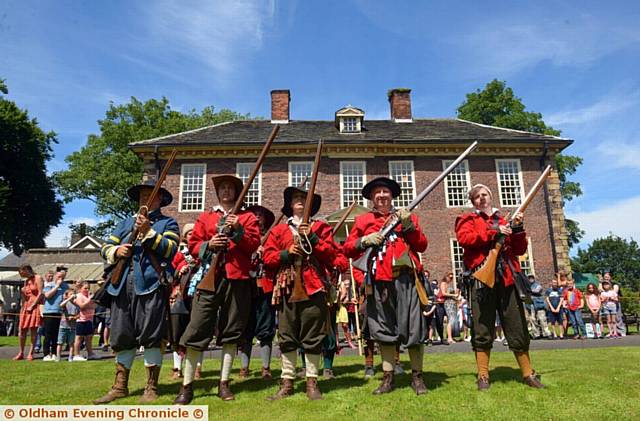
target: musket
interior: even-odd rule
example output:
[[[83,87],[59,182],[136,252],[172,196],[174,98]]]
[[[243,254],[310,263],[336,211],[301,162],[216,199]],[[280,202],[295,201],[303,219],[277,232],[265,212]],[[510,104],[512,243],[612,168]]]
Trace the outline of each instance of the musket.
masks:
[[[257,175],[268,152],[280,129],[279,124],[274,126],[258,158],[252,172],[249,177],[244,183],[243,188],[238,197],[232,209],[228,214],[237,214],[240,210],[253,181]],[[214,293],[216,288],[215,285],[217,272],[222,262],[222,255],[225,251],[216,251],[211,258],[211,263],[208,270],[203,277],[202,281],[198,284],[197,289]],[[219,223],[218,228],[218,234],[223,233],[230,235],[229,229],[223,223]],[[223,222],[222,217],[220,222]]]
[[[353,270],[352,259],[349,259],[349,264],[351,279],[351,287],[353,296],[355,300],[355,316],[356,330],[358,345],[358,352],[361,357],[363,353],[363,339],[361,333],[360,323],[359,318],[359,300],[357,296],[356,280],[355,279]],[[348,226],[345,227],[347,236],[349,231]]]
[[[490,288],[494,287],[495,281],[495,275],[496,267],[500,252],[504,244],[506,236],[499,234],[495,245],[489,252],[489,253],[483,262],[473,271],[472,276]],[[512,215],[509,221],[510,225],[512,225],[517,215],[525,211],[550,174],[551,170],[551,166],[547,166],[521,204]]]
[[[428,195],[472,152],[478,147],[478,141],[474,141],[469,147],[440,174],[417,196],[413,200],[406,208],[410,211],[416,208],[423,199]],[[353,262],[354,266],[364,272],[367,272],[374,253],[377,253],[377,248],[371,247],[366,250],[362,256]],[[393,214],[382,229],[378,232],[385,238],[395,229],[400,222],[396,215]],[[371,292],[370,284],[371,280],[371,276],[366,276],[367,282],[367,291]]]
[[[141,206],[137,213],[146,216],[148,215],[148,208],[152,205],[155,200],[171,166],[177,154],[177,149],[173,149],[170,156],[165,165],[145,205]],[[111,284],[114,288],[117,288],[120,282],[125,269],[129,266],[129,261],[132,257],[133,256],[118,259],[114,267],[111,271],[111,276],[110,280]],[[131,244],[138,240],[139,230],[135,225],[128,237]]]
[[[354,200],[349,207],[348,207],[343,215],[335,226],[334,226],[332,231],[334,234],[338,232],[342,227],[345,224],[346,220],[349,216],[357,204],[357,201]]]
[[[314,165],[309,188],[305,201],[304,210],[302,221],[303,224],[308,224],[311,214],[316,183],[319,171],[319,163],[321,156],[323,145],[322,139],[320,139],[318,143],[314,161]],[[303,257],[300,256],[295,259],[295,277],[292,292],[288,302],[296,302],[308,300],[309,298],[304,288],[302,276],[302,269]],[[311,254],[311,246],[307,241],[308,250],[304,251],[307,255]],[[297,241],[299,241],[302,246],[304,239],[298,238]]]
[[[285,215],[281,212],[279,216],[271,225],[262,237],[261,240],[260,245],[263,246],[268,238],[270,234],[275,227],[276,226],[280,224]],[[306,175],[302,182],[298,185],[298,188],[302,189],[304,186],[308,178]]]

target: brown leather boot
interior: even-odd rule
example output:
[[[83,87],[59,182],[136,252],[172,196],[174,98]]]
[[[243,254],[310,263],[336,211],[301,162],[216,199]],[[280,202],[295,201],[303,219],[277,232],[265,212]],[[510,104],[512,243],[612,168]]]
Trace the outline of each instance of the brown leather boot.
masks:
[[[524,383],[528,386],[534,388],[541,388],[539,389],[545,388],[544,383],[543,385],[534,370],[534,372],[531,375],[523,379]]]
[[[202,375],[202,373],[201,366],[197,366],[195,370],[194,377],[195,380],[201,379]]]
[[[318,387],[317,378],[315,377],[308,377],[306,381],[306,390],[307,396],[309,400],[319,400],[323,399],[322,395]]]
[[[412,376],[411,385],[412,389],[416,392],[417,395],[421,395],[426,393],[427,389],[422,376],[422,371],[418,371],[412,370]]]
[[[180,369],[173,368],[172,373],[170,379],[173,381],[178,380],[182,375]]]
[[[267,397],[267,400],[270,401],[280,400],[293,395],[294,391],[293,384],[294,384],[292,379],[282,379],[279,390],[274,395]]]
[[[229,387],[229,381],[220,381],[219,386],[218,392],[218,396],[224,401],[228,401],[235,400],[235,397],[231,391]]]
[[[186,385],[181,385],[181,388],[176,398],[174,399],[173,404],[178,405],[187,405],[192,401],[193,397],[193,384],[191,383]]]
[[[239,377],[242,379],[245,379],[249,377],[249,368],[247,367],[245,368],[241,368],[239,373]]]
[[[479,376],[477,380],[477,386],[479,391],[486,391],[490,388],[490,384],[489,379],[488,377],[483,375],[484,376]]]
[[[116,372],[114,384],[113,384],[111,389],[103,396],[99,398],[94,400],[93,403],[97,405],[111,402],[116,399],[128,396],[129,393],[128,388],[128,382],[130,370],[125,368],[122,364],[116,362]]]
[[[261,375],[262,379],[266,380],[270,380],[272,379],[272,375],[269,367],[262,367]]]
[[[147,374],[147,383],[144,390],[143,394],[138,401],[143,404],[150,403],[156,400],[158,397],[157,391],[160,372],[161,367],[156,365],[152,366],[146,366]]]
[[[388,393],[394,390],[394,371],[384,371],[383,376],[382,382],[378,388],[374,390],[373,394],[376,395]]]

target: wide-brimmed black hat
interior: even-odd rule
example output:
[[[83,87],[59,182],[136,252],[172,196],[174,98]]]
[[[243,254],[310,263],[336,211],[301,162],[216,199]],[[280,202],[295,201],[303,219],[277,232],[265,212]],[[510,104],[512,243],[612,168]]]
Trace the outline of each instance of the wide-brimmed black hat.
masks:
[[[401,192],[401,188],[397,182],[391,179],[384,177],[379,177],[374,179],[369,182],[363,187],[361,192],[363,197],[372,200],[371,193],[374,187],[382,186],[386,187],[390,189],[392,194],[392,198],[395,198],[399,196]]]
[[[253,205],[249,207],[246,210],[255,214],[262,213],[265,220],[264,225],[267,230],[275,221],[275,217],[274,213],[265,207],[260,205]]]
[[[292,215],[291,203],[292,197],[295,192],[299,192],[305,194],[305,195],[309,193],[305,190],[301,189],[297,187],[290,186],[285,189],[283,194],[284,198],[284,204],[282,209],[282,213],[288,217],[291,217]],[[321,206],[321,196],[315,193],[314,194],[312,205],[311,216],[315,215],[319,210]]]
[[[237,199],[241,192],[243,188],[243,183],[241,179],[235,176],[226,174],[228,175],[222,175],[211,177],[217,194],[220,185],[224,182],[230,182],[234,185],[236,190],[234,199]]]
[[[152,179],[147,179],[142,183],[138,185],[133,186],[127,190],[127,194],[133,201],[139,202],[140,192],[142,189],[147,188],[154,189],[156,182]],[[160,208],[168,205],[172,202],[173,198],[172,194],[167,190],[161,187],[158,192],[161,197]]]

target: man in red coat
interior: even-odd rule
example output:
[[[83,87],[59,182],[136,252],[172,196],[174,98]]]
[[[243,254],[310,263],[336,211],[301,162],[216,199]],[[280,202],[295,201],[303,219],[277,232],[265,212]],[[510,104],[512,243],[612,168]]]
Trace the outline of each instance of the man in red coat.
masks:
[[[368,248],[373,247],[372,261],[368,262],[366,277],[373,282],[373,294],[366,298],[366,323],[371,339],[378,343],[382,355],[383,381],[373,394],[389,393],[394,389],[394,373],[396,344],[408,349],[412,368],[412,377],[411,386],[418,395],[426,393],[426,388],[422,376],[424,349],[423,341],[426,334],[426,326],[416,288],[416,271],[421,271],[422,267],[418,254],[426,250],[427,240],[420,228],[417,216],[405,209],[395,209],[392,203],[393,198],[399,196],[401,191],[397,182],[388,178],[380,177],[369,182],[362,188],[362,195],[373,202],[374,208],[369,212],[357,217],[343,249],[348,258],[357,258]],[[385,238],[379,233],[390,217],[397,217],[401,223]]]
[[[212,177],[219,203],[212,210],[201,214],[197,220],[188,244],[191,255],[196,256],[205,264],[210,263],[215,253],[223,253],[221,261],[224,263],[218,268],[215,293],[198,289],[192,301],[192,309],[190,322],[180,340],[180,345],[187,348],[183,384],[174,404],[188,404],[193,398],[193,383],[196,364],[201,353],[207,349],[217,324],[217,343],[222,346],[221,376],[219,385],[218,396],[225,401],[233,400],[234,396],[229,388],[229,377],[234,357],[237,352],[238,344],[242,343],[243,335],[249,317],[251,301],[251,257],[260,244],[260,232],[256,218],[251,212],[241,211],[236,214],[229,213],[233,207],[243,186],[242,181],[236,177],[229,175]],[[231,228],[231,235],[218,232],[219,224]]]
[[[301,348],[305,351],[307,395],[310,400],[322,399],[317,381],[322,342],[327,332],[327,321],[326,274],[332,269],[335,256],[331,226],[320,220],[311,220],[307,223],[302,223],[307,192],[295,187],[288,187],[284,192],[284,205],[281,211],[289,218],[286,222],[276,226],[265,243],[264,262],[267,268],[278,272],[274,292],[274,301],[279,304],[279,328],[278,333],[282,367],[282,382],[279,391],[268,400],[275,400],[285,398],[293,394],[293,385],[297,356],[297,349]],[[295,302],[290,299],[296,273],[295,264],[300,262],[303,286],[309,299]],[[321,207],[321,196],[314,194],[311,216],[315,215]]]
[[[500,214],[498,210],[492,207],[492,194],[488,187],[479,183],[469,191],[469,198],[476,210],[458,217],[455,226],[457,239],[464,252],[463,258],[466,269],[473,271],[481,265],[500,237],[505,238],[496,267],[496,282],[492,289],[477,280],[472,281],[469,296],[469,303],[472,313],[472,346],[475,352],[478,371],[478,390],[487,390],[489,386],[489,364],[490,352],[495,336],[495,320],[497,311],[510,349],[513,351],[521,369],[524,382],[531,387],[538,388],[544,387],[531,368],[529,356],[529,337],[523,305],[514,285],[515,276],[521,271],[517,257],[527,252],[527,239],[523,224],[523,214],[516,214],[511,226]]]

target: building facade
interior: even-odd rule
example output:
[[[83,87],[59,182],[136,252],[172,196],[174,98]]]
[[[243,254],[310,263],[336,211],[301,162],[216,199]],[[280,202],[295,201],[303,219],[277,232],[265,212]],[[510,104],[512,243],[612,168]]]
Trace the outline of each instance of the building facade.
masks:
[[[367,120],[363,110],[350,105],[336,111],[333,120],[303,121],[290,119],[291,96],[288,90],[271,91],[272,120],[235,121],[159,138],[135,142],[129,146],[144,161],[145,177],[156,176],[174,147],[179,151],[164,185],[174,196],[174,202],[164,210],[183,224],[194,221],[201,212],[214,206],[217,202],[211,179],[215,175],[231,173],[245,179],[250,175],[255,161],[274,124],[281,124],[281,129],[247,197],[247,204],[260,204],[278,213],[282,205],[282,192],[288,185],[297,185],[311,172],[317,141],[322,138],[324,146],[316,192],[322,195],[321,216],[326,216],[350,205],[354,199],[364,206],[370,206],[360,195],[361,186],[375,177],[384,176],[395,179],[402,186],[402,194],[396,201],[396,206],[405,206],[475,140],[481,145],[416,208],[430,245],[421,258],[433,276],[440,278],[450,271],[457,273],[461,270],[461,249],[455,240],[454,221],[458,215],[470,209],[466,193],[473,184],[482,183],[490,187],[494,195],[494,206],[513,212],[547,164],[554,166],[554,156],[573,142],[569,139],[487,126],[458,119],[430,119],[414,118],[411,113],[410,89],[389,90],[390,120]],[[523,267],[546,284],[557,270],[570,268],[558,174],[554,169],[543,191],[536,196],[526,213],[526,226],[530,241],[529,254],[522,259]]]

